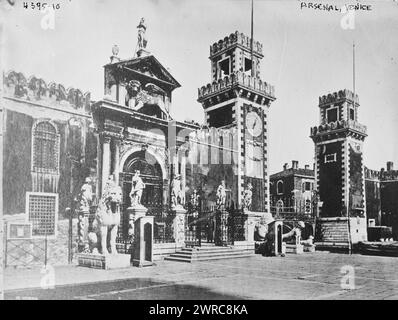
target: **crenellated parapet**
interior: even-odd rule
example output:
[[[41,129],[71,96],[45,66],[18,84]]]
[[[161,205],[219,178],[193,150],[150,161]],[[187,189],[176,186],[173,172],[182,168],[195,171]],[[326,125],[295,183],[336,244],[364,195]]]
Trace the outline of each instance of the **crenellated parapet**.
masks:
[[[32,76],[27,78],[21,73],[10,71],[3,75],[3,86],[5,95],[16,98],[34,102],[45,102],[53,104],[56,103],[63,104],[65,103],[71,106],[75,109],[80,109],[88,113],[90,112],[90,103],[91,101],[90,92],[83,93],[80,89],[72,88],[65,89],[63,85],[52,82],[46,83],[43,79]]]
[[[380,171],[376,170],[368,169],[370,168],[365,167],[364,169],[365,175],[365,179],[368,180],[379,180],[380,178]]]
[[[214,56],[223,52],[230,49],[235,46],[242,46],[248,49],[251,49],[251,38],[242,33],[236,31],[229,35],[210,46],[210,56]],[[263,57],[262,51],[263,47],[261,43],[257,41],[253,41],[253,54]]]
[[[345,100],[349,100],[353,101],[354,99],[354,93],[349,90],[345,89],[337,92],[327,94],[319,97],[319,106],[321,106],[329,104],[333,104],[338,103]],[[359,98],[357,94],[355,94],[355,103],[359,105]]]
[[[318,126],[312,127],[310,131],[310,135],[312,138],[323,135],[328,136],[331,134],[338,134],[343,131],[344,133],[348,132],[354,135],[358,138],[363,139],[367,136],[367,126],[363,125],[356,121],[350,120],[342,120],[328,123]]]
[[[215,95],[223,93],[232,89],[241,87],[242,89],[246,88],[253,92],[257,93],[259,98],[267,97],[269,99],[263,99],[266,100],[270,99],[275,101],[275,91],[274,86],[267,83],[258,78],[249,75],[241,71],[237,71],[223,78],[208,84],[198,89],[198,101],[201,102],[206,99]]]
[[[383,168],[380,170],[372,170],[365,167],[365,179],[370,180],[379,180],[380,182],[389,181],[398,181],[398,170],[386,170]]]

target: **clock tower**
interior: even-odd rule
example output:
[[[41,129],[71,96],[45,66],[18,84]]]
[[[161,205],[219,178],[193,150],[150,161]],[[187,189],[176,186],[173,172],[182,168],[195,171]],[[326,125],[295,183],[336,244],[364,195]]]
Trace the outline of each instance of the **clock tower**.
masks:
[[[267,130],[268,112],[271,102],[275,100],[274,87],[260,79],[260,62],[263,57],[262,44],[253,40],[242,33],[236,31],[210,46],[211,76],[212,82],[198,89],[198,101],[202,104],[205,114],[206,126],[226,129],[236,127],[238,134],[238,192],[241,196],[237,203],[241,207],[244,188],[250,183],[253,188],[252,204],[251,211],[262,212],[269,212],[269,196],[267,140],[268,136]]]

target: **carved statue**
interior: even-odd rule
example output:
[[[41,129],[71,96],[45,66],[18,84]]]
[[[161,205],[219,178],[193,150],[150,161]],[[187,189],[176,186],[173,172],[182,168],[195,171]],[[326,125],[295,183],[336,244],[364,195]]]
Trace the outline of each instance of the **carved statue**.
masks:
[[[178,206],[182,206],[184,203],[184,199],[182,191],[181,180],[181,176],[178,174],[176,174],[171,184],[171,207],[174,208]]]
[[[218,186],[216,194],[216,204],[218,208],[220,208],[226,204],[226,191],[225,180],[222,180],[220,185]]]
[[[101,254],[109,254],[108,245],[109,245],[112,254],[117,254],[116,245],[116,239],[119,223],[120,225],[120,207],[122,200],[122,189],[114,181],[112,176],[110,176],[107,182],[102,196],[98,205],[93,226],[95,231],[99,233],[101,241]],[[110,232],[110,239],[109,244],[107,241],[108,232]],[[96,240],[95,239],[94,235],[92,235],[92,241]],[[92,243],[89,247],[95,247]]]
[[[137,25],[138,31],[138,49],[145,49],[147,44],[147,41],[145,33],[146,33],[146,28],[145,19],[143,18],[142,17],[138,26]]]
[[[131,207],[142,206],[141,204],[141,200],[143,191],[145,188],[145,184],[141,178],[140,175],[140,171],[136,170],[134,175],[132,179],[132,186],[131,191],[129,195],[131,200]]]
[[[251,209],[252,201],[252,190],[253,188],[251,183],[248,183],[244,191],[243,200],[243,208],[247,210],[249,210]]]
[[[92,187],[90,184],[90,178],[86,177],[85,182],[81,188],[79,196],[79,209],[80,211],[89,212],[90,206],[92,202],[93,198]]]

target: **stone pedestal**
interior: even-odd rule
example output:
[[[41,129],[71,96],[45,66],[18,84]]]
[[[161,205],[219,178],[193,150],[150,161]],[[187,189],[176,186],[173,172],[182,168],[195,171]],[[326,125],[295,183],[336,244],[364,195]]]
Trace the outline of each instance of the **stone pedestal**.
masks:
[[[88,220],[89,215],[89,211],[87,210],[81,210],[77,212],[78,222],[77,228],[78,238],[78,252],[83,252],[88,246],[88,240],[89,222],[89,218]]]
[[[129,219],[129,226],[128,233],[131,237],[132,236],[135,234],[135,221],[142,217],[145,217],[148,210],[147,208],[141,205],[137,205],[137,206],[127,208],[126,212],[127,212]]]
[[[306,252],[315,252],[315,246],[314,244],[310,245],[304,244],[303,247],[303,251]]]
[[[113,269],[126,268],[131,266],[131,256],[127,254],[110,254],[108,255],[84,253],[80,253],[77,255],[78,265],[80,266],[99,269]]]
[[[286,253],[302,254],[304,252],[303,248],[304,249],[303,245],[299,244],[286,244]]]
[[[177,247],[180,247],[185,246],[185,222],[186,214],[187,210],[186,210],[181,206],[177,206],[172,208],[172,212],[174,213],[175,217],[173,223],[174,237],[176,244]]]
[[[154,216],[142,216],[135,221],[134,245],[133,252],[133,265],[140,267],[149,266],[153,265],[153,226]]]

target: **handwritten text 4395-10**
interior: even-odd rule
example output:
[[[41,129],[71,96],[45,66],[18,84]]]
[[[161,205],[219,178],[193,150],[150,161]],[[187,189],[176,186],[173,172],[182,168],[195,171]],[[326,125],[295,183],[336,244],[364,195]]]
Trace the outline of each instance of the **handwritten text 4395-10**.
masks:
[[[54,10],[58,10],[61,8],[60,3],[54,3],[38,2],[23,2],[23,8],[25,9],[29,9],[36,10],[34,9],[40,10],[44,10],[47,8],[51,8]]]

